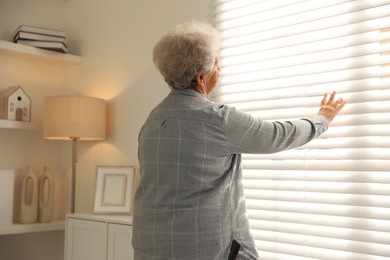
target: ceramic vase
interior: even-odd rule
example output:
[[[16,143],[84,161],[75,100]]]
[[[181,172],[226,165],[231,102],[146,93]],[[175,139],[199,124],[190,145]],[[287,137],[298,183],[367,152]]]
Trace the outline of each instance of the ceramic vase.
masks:
[[[27,167],[27,173],[24,177],[22,181],[21,201],[20,212],[20,222],[24,224],[29,224],[37,222],[38,210],[38,180],[32,169],[29,167]]]
[[[54,184],[50,169],[50,167],[45,166],[42,174],[39,178],[39,184],[38,203],[39,207],[38,216],[38,221],[42,223],[47,222],[51,222],[53,217],[53,206],[54,188]]]

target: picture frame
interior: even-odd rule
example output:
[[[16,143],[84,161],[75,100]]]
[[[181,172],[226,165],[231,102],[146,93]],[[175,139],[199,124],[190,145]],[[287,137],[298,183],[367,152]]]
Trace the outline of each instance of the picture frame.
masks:
[[[135,168],[132,166],[97,166],[96,176],[95,191],[94,214],[130,214],[132,206],[133,194],[133,185],[135,172]]]

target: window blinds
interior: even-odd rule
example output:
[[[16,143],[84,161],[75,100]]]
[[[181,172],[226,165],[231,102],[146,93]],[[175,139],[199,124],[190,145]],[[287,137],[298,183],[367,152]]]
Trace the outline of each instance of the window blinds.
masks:
[[[345,1],[339,0],[282,0],[216,0],[215,5],[217,26],[223,38],[221,53],[221,84],[213,99],[234,106],[243,111],[267,120],[280,120],[303,117],[316,114],[323,94],[335,91],[348,102],[340,114],[332,123],[329,130],[319,138],[298,149],[267,155],[243,155],[243,179],[248,213],[252,230],[261,259],[389,259],[390,253],[390,66],[390,0]]]

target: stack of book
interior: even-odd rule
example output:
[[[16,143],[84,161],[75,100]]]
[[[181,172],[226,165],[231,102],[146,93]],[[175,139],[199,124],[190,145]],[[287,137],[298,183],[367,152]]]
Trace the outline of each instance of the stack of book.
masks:
[[[68,52],[68,48],[65,42],[65,32],[58,30],[24,25],[20,25],[15,32],[14,41],[15,43],[27,45],[59,52],[66,53]]]

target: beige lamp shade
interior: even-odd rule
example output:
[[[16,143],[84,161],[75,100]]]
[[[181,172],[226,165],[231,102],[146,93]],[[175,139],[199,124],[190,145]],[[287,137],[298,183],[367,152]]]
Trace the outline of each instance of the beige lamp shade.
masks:
[[[79,140],[101,140],[105,139],[106,133],[106,104],[105,100],[93,97],[77,96],[53,96],[45,98],[43,125],[43,134],[45,139],[62,140],[69,140],[75,138]]]

